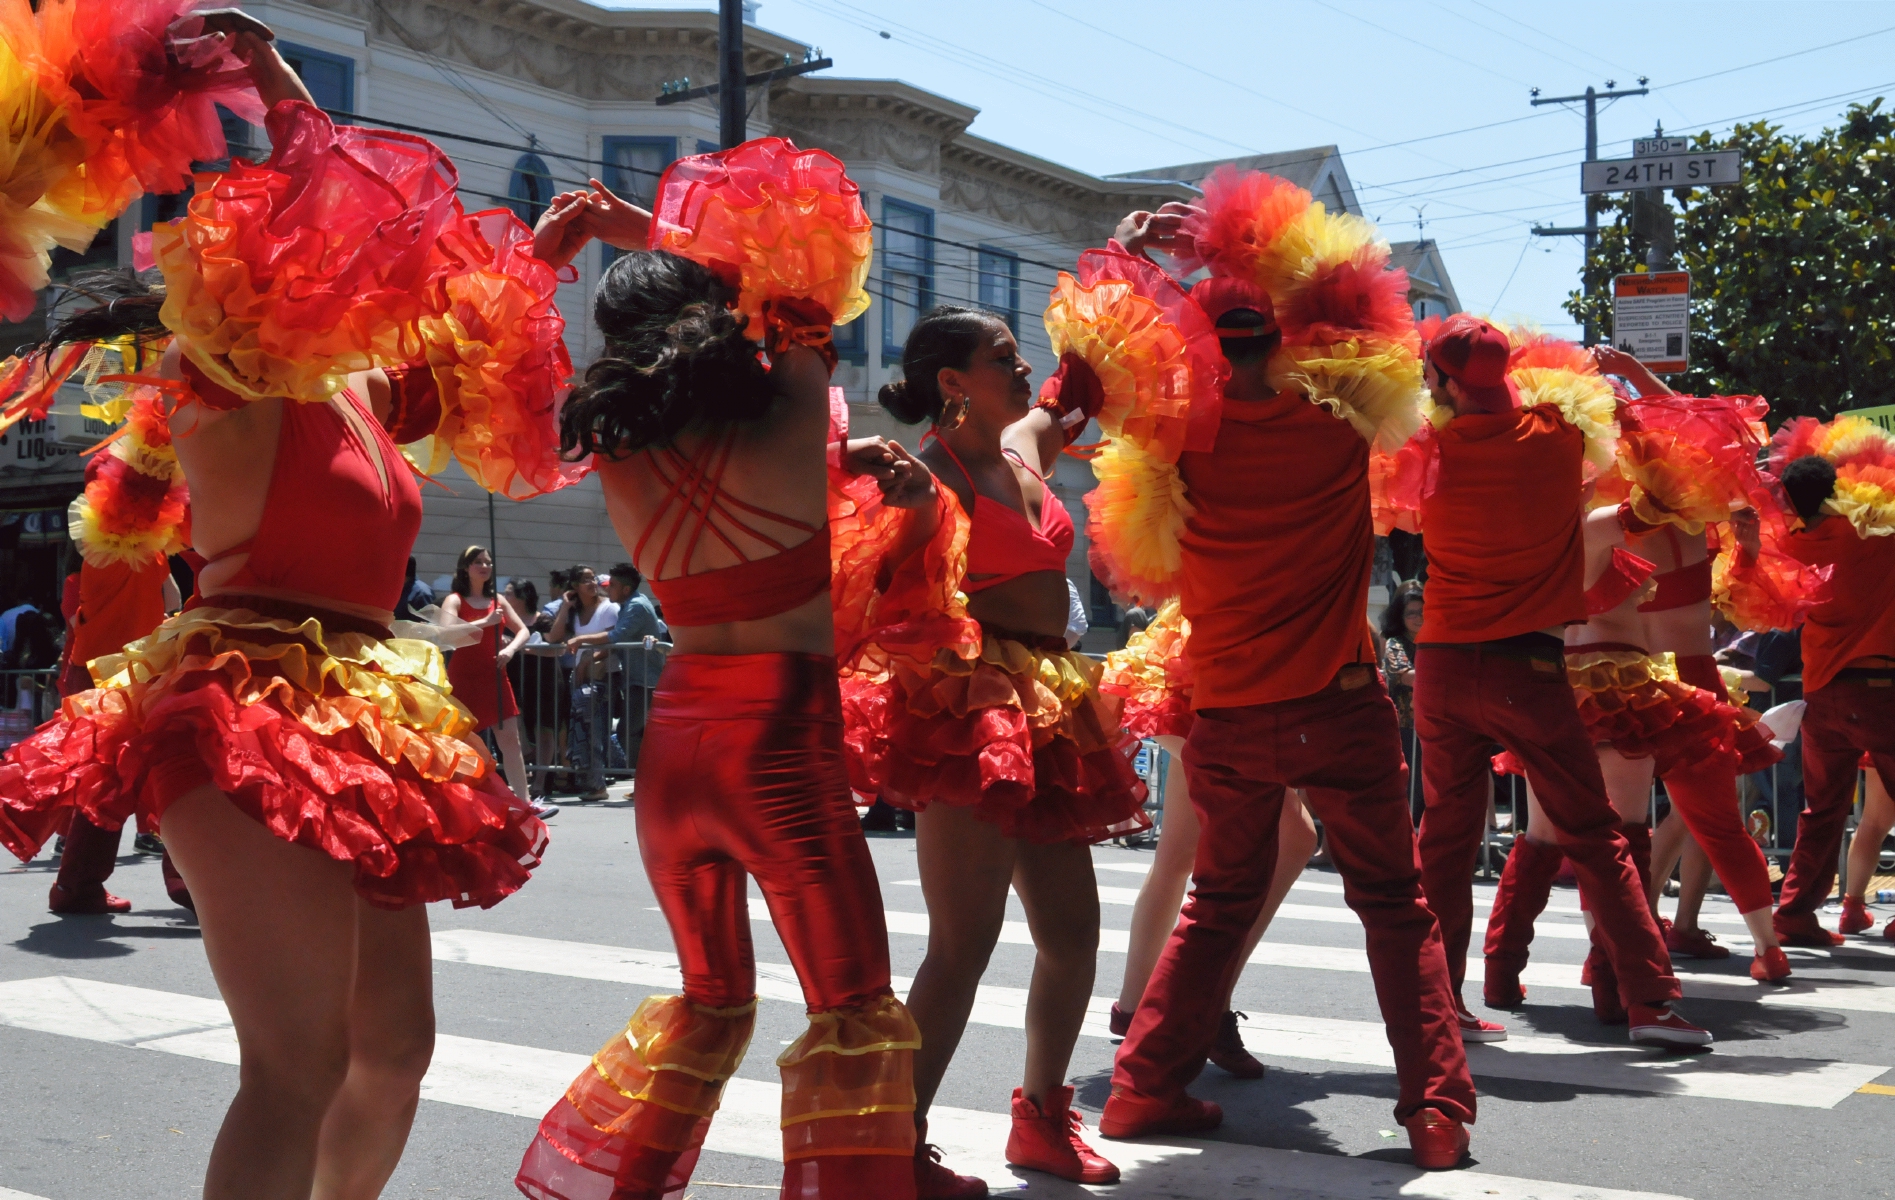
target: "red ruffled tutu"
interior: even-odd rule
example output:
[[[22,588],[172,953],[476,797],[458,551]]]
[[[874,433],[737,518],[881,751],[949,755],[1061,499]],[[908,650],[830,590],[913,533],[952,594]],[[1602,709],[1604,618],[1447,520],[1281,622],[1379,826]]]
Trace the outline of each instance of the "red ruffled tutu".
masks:
[[[1132,737],[1188,736],[1196,718],[1192,706],[1192,676],[1185,652],[1191,624],[1182,617],[1179,602],[1175,597],[1163,604],[1148,627],[1132,637],[1124,649],[1108,655],[1099,687],[1102,692],[1123,698],[1123,726]]]
[[[1582,647],[1566,654],[1567,669],[1581,717],[1594,744],[1607,744],[1626,758],[1654,758],[1660,777],[1679,767],[1697,764],[1712,754],[1732,757],[1738,775],[1765,769],[1782,758],[1755,711],[1729,703],[1729,699],[1679,681],[1673,654],[1650,656],[1632,651],[1586,651]],[[1510,751],[1494,756],[1494,769],[1507,774],[1525,774]]]
[[[168,804],[193,787],[212,785],[277,837],[353,864],[358,893],[384,909],[449,899],[457,906],[492,906],[525,883],[547,843],[545,826],[497,780],[492,762],[469,741],[474,719],[448,695],[439,651],[430,644],[355,632],[347,618],[267,616],[250,608],[193,607],[163,623],[152,635],[92,664],[100,687],[65,698],[60,715],[0,758],[0,843],[25,861],[78,812],[105,829],[119,828],[135,814],[157,827]]]
[[[986,631],[979,657],[970,661],[944,649],[925,672],[902,669],[880,680],[844,675],[841,684],[852,788],[917,812],[936,802],[970,807],[1009,836],[1041,844],[1075,840],[1090,844],[1150,827],[1143,809],[1146,789],[1129,765],[1135,741],[1123,732],[1097,687],[1102,665],[1065,647],[1063,640]]]

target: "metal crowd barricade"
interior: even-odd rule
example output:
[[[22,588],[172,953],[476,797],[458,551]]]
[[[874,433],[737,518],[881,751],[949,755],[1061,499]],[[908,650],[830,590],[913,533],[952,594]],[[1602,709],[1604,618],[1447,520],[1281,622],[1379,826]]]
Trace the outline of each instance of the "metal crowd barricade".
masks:
[[[38,669],[16,669],[0,671],[0,752],[25,739],[41,724],[50,719],[58,710],[60,699],[56,684],[58,672],[55,668]]]
[[[634,778],[638,753],[649,714],[652,689],[672,645],[649,637],[639,641],[586,648],[568,657],[558,645],[530,645],[508,667],[521,712],[523,749],[532,792],[537,796],[581,795]]]

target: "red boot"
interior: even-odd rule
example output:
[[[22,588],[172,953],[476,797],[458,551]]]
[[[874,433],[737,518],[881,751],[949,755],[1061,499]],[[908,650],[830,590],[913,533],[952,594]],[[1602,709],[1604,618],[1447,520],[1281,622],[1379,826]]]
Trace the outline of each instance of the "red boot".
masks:
[[[1845,935],[1859,933],[1873,928],[1876,920],[1869,913],[1863,900],[1854,896],[1844,896],[1842,902],[1842,908],[1837,931]]]
[[[195,906],[185,881],[175,867],[167,848],[161,859],[161,876],[168,895],[174,903],[195,914]]]
[[[1182,1093],[1171,1102],[1159,1101],[1115,1087],[1101,1116],[1100,1131],[1105,1138],[1120,1139],[1151,1135],[1171,1135],[1204,1132],[1218,1127],[1222,1121],[1222,1108],[1213,1102],[1199,1100]]]
[[[1435,1109],[1424,1107],[1405,1123],[1409,1134],[1415,1166],[1425,1170],[1445,1170],[1457,1167],[1467,1154],[1471,1138],[1462,1123],[1445,1116]]]
[[[1526,990],[1518,978],[1528,961],[1535,920],[1545,909],[1553,882],[1565,857],[1556,845],[1542,845],[1522,837],[1515,840],[1495,895],[1485,939],[1486,973],[1482,996],[1488,1007],[1507,1009],[1518,1006],[1526,997]]]
[[[1620,997],[1615,970],[1608,956],[1595,940],[1583,967],[1581,981],[1591,987],[1595,1014],[1600,1023],[1607,1025],[1618,1025],[1627,1023],[1628,1015]]]
[[[1779,909],[1773,916],[1773,925],[1782,945],[1800,947],[1828,948],[1845,943],[1841,934],[1832,933],[1822,926],[1814,913],[1785,913]]]
[[[988,1185],[982,1179],[957,1174],[943,1164],[940,1149],[926,1141],[926,1121],[918,1126],[916,1148],[913,1165],[916,1200],[978,1200],[989,1195]]]
[[[784,1200],[852,1200],[869,1197],[879,1200],[911,1200],[916,1195],[911,1163],[904,1157],[882,1154],[831,1154],[799,1159],[785,1164],[780,1197]]]
[[[1006,1149],[1006,1160],[1010,1165],[1042,1171],[1072,1182],[1087,1184],[1110,1184],[1119,1181],[1120,1169],[1093,1151],[1081,1138],[1082,1118],[1070,1108],[1073,1088],[1061,1086],[1048,1097],[1044,1108],[1024,1096],[1022,1089],[1015,1089],[1012,1102],[1012,1129]]]
[[[130,912],[132,902],[108,892],[101,883],[93,883],[71,887],[56,882],[49,891],[49,911],[61,915],[100,915]]]
[[[1129,1033],[1129,1029],[1133,1014],[1122,1009],[1115,1000],[1111,1005],[1108,1020],[1109,1030],[1112,1036],[1123,1038]]]
[[[1257,1079],[1264,1076],[1267,1068],[1247,1051],[1237,1025],[1237,1017],[1247,1015],[1227,1010],[1220,1022],[1217,1034],[1207,1055],[1209,1061],[1235,1077],[1243,1079]]]
[[[1758,948],[1750,968],[1750,977],[1759,982],[1774,983],[1790,977],[1792,972],[1787,956],[1781,948]]]

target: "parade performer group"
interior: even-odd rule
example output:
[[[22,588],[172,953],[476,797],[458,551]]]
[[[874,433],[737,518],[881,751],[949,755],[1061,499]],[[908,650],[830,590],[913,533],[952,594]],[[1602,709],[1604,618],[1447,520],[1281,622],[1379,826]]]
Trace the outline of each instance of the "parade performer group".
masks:
[[[1400,1087],[1394,1112],[1423,1168],[1460,1164],[1477,1111],[1464,1043],[1506,1038],[1461,1001],[1491,742],[1529,783],[1532,822],[1514,845],[1485,939],[1487,1004],[1517,1006],[1533,925],[1562,857],[1574,863],[1593,941],[1586,968],[1597,1012],[1644,1044],[1699,1049],[1653,908],[1647,803],[1654,772],[1751,926],[1759,982],[1790,974],[1782,945],[1832,944],[1820,923],[1858,758],[1895,772],[1895,442],[1860,420],[1786,423],[1759,470],[1761,399],[1676,397],[1630,360],[1462,315],[1419,329],[1374,228],[1269,175],[1220,169],[1197,204],[1134,214],[1057,282],[1045,318],[1058,365],[1039,390],[1006,321],[952,305],[919,316],[881,405],[925,434],[917,449],[849,434],[831,330],[865,311],[873,226],[840,160],[769,137],[671,164],[647,213],[600,187],[556,196],[534,231],[503,210],[466,214],[447,158],[419,138],[331,123],[253,19],[166,0],[0,0],[0,77],[20,141],[0,190],[0,313],[30,307],[54,245],[78,246],[145,190],[176,190],[224,150],[215,105],[265,121],[271,156],[198,176],[185,216],[151,230],[158,280],[104,277],[41,349],[0,364],[0,423],[44,414],[57,385],[83,370],[116,434],[94,457],[72,522],[81,553],[60,714],[0,759],[0,842],[24,860],[67,832],[55,912],[124,911],[103,885],[124,822],[162,831],[238,1034],[243,1074],[207,1171],[207,1197],[377,1195],[399,1161],[433,1045],[427,902],[492,906],[526,883],[548,840],[524,789],[515,703],[500,668],[527,636],[481,546],[466,550],[439,626],[393,620],[422,509],[416,477],[456,462],[486,490],[526,500],[598,474],[610,521],[674,631],[639,754],[635,816],[642,864],[678,948],[682,993],[648,997],[546,1112],[514,1179],[535,1200],[649,1200],[682,1194],[757,1020],[747,881],[756,880],[803,989],[808,1026],[779,1056],[784,1196],[940,1200],[988,1194],[929,1143],[926,1123],[1015,893],[1036,945],[1006,1161],[1082,1184],[1120,1178],[1085,1135],[1066,1076],[1094,983],[1101,920],[1090,846],[1151,825],[1130,754],[1147,737],[1178,757],[1111,1024],[1122,1037],[1099,1132],[1110,1139],[1211,1130],[1223,1113],[1186,1090],[1208,1059],[1242,1079],[1261,1076],[1230,1007],[1237,976],[1309,857],[1317,818],[1365,943]],[[1807,810],[1780,908],[1736,810],[1736,778],[1777,754],[1707,657],[1710,602],[1744,626],[1805,627]],[[1426,534],[1431,576],[1414,671],[1426,809],[1416,837],[1400,737],[1366,618],[1375,533],[1397,522]],[[1152,626],[1102,664],[1064,642],[1076,521],[1049,482],[1063,453],[1090,454],[1099,487],[1086,498],[1091,567],[1120,597],[1159,609]],[[930,939],[906,1004],[893,992],[882,898],[852,794],[911,810]],[[593,296],[604,351],[570,390],[556,278],[594,238],[620,249]],[[197,567],[195,595],[165,617],[169,553]],[[472,735],[495,725],[513,788]]]

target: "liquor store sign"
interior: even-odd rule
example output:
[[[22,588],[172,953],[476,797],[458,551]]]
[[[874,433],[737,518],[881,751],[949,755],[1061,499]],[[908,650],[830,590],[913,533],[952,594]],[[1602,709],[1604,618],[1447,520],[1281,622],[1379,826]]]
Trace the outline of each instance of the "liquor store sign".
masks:
[[[1613,344],[1658,374],[1680,373],[1688,369],[1690,280],[1689,272],[1675,271],[1619,275],[1613,281]]]
[[[0,475],[17,476],[82,471],[81,452],[103,440],[113,429],[103,422],[83,415],[79,407],[87,398],[83,388],[69,385],[61,389],[47,418],[40,420],[22,420],[0,434]]]

